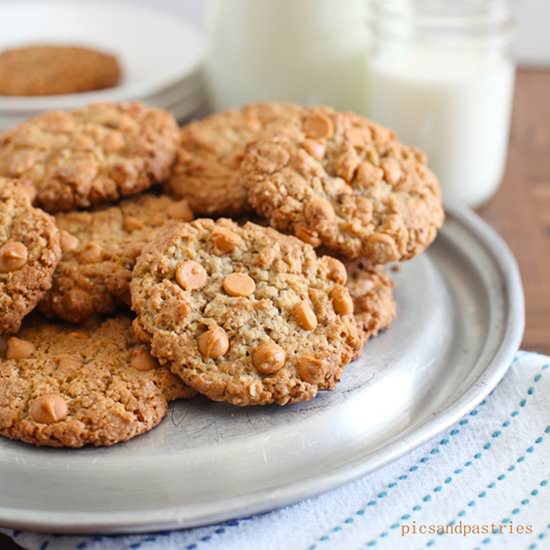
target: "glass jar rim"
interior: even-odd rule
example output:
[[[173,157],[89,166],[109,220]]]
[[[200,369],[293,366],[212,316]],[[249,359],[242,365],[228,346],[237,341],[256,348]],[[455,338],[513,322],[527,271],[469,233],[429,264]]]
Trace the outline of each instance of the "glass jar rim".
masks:
[[[416,29],[422,31],[467,31],[473,34],[487,34],[492,33],[507,34],[514,29],[514,14],[509,0],[447,0],[446,2],[429,0],[368,0],[370,6],[369,15],[371,22],[378,20],[393,23],[394,30],[406,23],[409,30],[412,25]]]

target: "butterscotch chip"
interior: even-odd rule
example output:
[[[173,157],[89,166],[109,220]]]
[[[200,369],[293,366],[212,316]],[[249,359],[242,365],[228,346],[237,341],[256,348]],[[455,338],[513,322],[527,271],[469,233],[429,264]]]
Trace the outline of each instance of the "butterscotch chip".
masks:
[[[294,311],[298,324],[305,330],[314,330],[316,327],[318,322],[314,312],[311,307],[307,302],[302,302],[295,306]]]
[[[59,369],[70,370],[77,369],[83,366],[82,360],[77,356],[65,353],[61,353],[54,357],[55,363]],[[75,339],[75,333],[70,333],[68,336]],[[82,338],[82,333],[76,333],[78,338]]]
[[[328,277],[333,281],[340,284],[346,284],[347,280],[347,273],[346,268],[343,263],[335,258],[329,256],[325,256],[325,260],[328,270]]]
[[[196,290],[202,288],[207,282],[208,276],[205,269],[198,263],[192,260],[188,260],[178,265],[176,269],[176,280],[183,289],[190,290]]]
[[[18,270],[26,264],[28,259],[28,251],[26,247],[23,243],[16,241],[9,241],[0,248],[0,273],[7,273]]]
[[[331,252],[348,259],[366,257],[373,265],[410,259],[424,250],[433,241],[444,220],[440,189],[436,178],[426,164],[426,159],[415,150],[400,143],[391,131],[353,113],[338,113],[327,107],[306,108],[288,125],[284,133],[257,140],[247,148],[241,165],[240,180],[246,189],[251,206],[277,230],[295,235],[316,247],[323,246]]]
[[[337,286],[331,291],[331,296],[333,303],[334,308],[337,313],[342,315],[352,314],[354,310],[353,301],[351,297],[347,288],[342,286]]]
[[[198,341],[198,346],[201,353],[204,357],[216,359],[224,355],[227,351],[229,347],[229,342],[225,331],[219,327],[213,327],[199,336]]]
[[[167,196],[156,196],[149,193],[120,201],[116,206],[88,211],[61,213],[56,215],[56,222],[61,231],[62,245],[66,253],[55,271],[52,287],[40,304],[40,309],[49,316],[55,316],[71,322],[80,322],[94,314],[111,314],[119,305],[130,306],[129,285],[134,264],[143,247],[160,233],[167,224],[178,222],[173,218],[169,218],[165,212],[178,202]]]
[[[61,242],[60,240],[62,249],[65,254],[73,252],[78,249],[79,245],[79,239],[67,231],[63,230],[60,234]]]
[[[301,111],[301,107],[289,104],[265,103],[249,104],[240,110],[231,110],[213,114],[200,121],[192,122],[181,129],[180,142],[176,162],[167,187],[174,193],[188,200],[193,212],[210,216],[226,215],[239,216],[249,211],[246,192],[240,180],[239,173],[240,164],[248,144],[262,136],[267,136],[285,129],[289,121]]]
[[[23,359],[29,357],[34,351],[34,346],[31,342],[15,337],[10,337],[7,342],[6,359],[14,359],[12,360]]]
[[[353,147],[357,147],[359,148],[363,147],[368,144],[368,140],[366,140],[366,136],[364,132],[359,128],[352,127],[347,129],[346,133],[346,137],[349,142]]]
[[[363,332],[364,342],[390,326],[396,316],[396,304],[393,294],[394,284],[390,277],[382,268],[370,265],[368,261],[360,259],[346,263],[346,268],[349,274],[347,286],[354,305],[354,314]]]
[[[242,241],[241,237],[235,233],[226,229],[222,228],[217,228],[212,235],[212,240],[214,245],[214,249],[215,253],[220,254],[224,254],[233,251]]]
[[[137,218],[132,216],[127,216],[124,220],[124,229],[128,232],[130,233],[134,231],[139,230],[144,228],[144,222]]]
[[[332,120],[322,112],[313,111],[307,114],[303,122],[304,133],[310,138],[317,139],[323,139],[330,138],[334,132],[334,126]]]
[[[367,238],[366,246],[368,251],[368,257],[376,257],[381,255],[397,257],[398,253],[397,246],[394,240],[388,235],[381,233],[375,233]]]
[[[0,54],[0,95],[13,96],[38,96],[77,93],[114,87],[120,80],[121,72],[117,59],[113,55],[93,49],[66,45],[35,45],[4,50]]]
[[[376,181],[382,179],[384,174],[382,170],[375,165],[368,162],[361,162],[359,165],[355,174],[355,180],[358,186],[362,186],[366,188],[370,187],[376,183]]]
[[[49,112],[39,115],[0,135],[0,176],[17,178],[22,185],[35,188],[35,204],[51,212],[83,208],[120,199],[138,193],[167,178],[174,160],[179,134],[178,126],[172,115],[165,111],[147,107],[139,103],[96,103],[72,112]]]
[[[98,242],[90,241],[83,246],[79,254],[79,258],[81,263],[86,264],[96,263],[100,262],[103,258],[103,251],[102,247]]]
[[[274,403],[281,405],[312,399],[319,390],[333,389],[340,378],[344,367],[360,350],[363,338],[353,314],[337,311],[331,295],[335,288],[346,289],[334,281],[335,264],[324,257],[318,257],[312,247],[297,239],[249,222],[242,226],[228,219],[199,219],[187,224],[174,225],[148,245],[136,263],[131,284],[132,306],[138,317],[139,329],[148,336],[142,340],[150,342],[152,355],[190,386],[211,399],[242,406]],[[183,259],[204,267],[208,275],[205,284],[191,293],[178,283],[178,266]],[[306,378],[299,373],[298,358],[303,355],[324,357],[323,376]],[[237,245],[220,254],[219,241],[212,236],[230,234]],[[185,315],[179,314],[179,308],[184,308]]]
[[[299,357],[297,361],[297,372],[301,379],[309,383],[318,384],[322,383],[327,369],[327,362],[313,355],[306,354]]]
[[[167,215],[171,218],[187,222],[192,221],[193,217],[193,213],[188,201],[184,200],[179,201],[174,203],[169,206],[166,211]]]
[[[60,238],[59,232],[53,219],[41,210],[32,207],[28,194],[24,186],[15,181],[0,177],[0,334],[12,334],[17,332],[23,319],[35,306],[52,284],[53,274],[61,256]]]
[[[317,223],[324,224],[332,222],[335,218],[334,210],[329,202],[325,199],[318,197],[314,197],[305,204],[304,212],[306,220],[313,225]]]
[[[60,395],[50,394],[39,397],[31,404],[30,411],[30,415],[35,422],[43,424],[49,424],[61,421],[68,415],[68,407],[66,402]]]
[[[151,429],[158,424],[167,413],[169,400],[190,397],[194,393],[165,368],[157,364],[132,336],[130,319],[122,316],[104,321],[93,320],[82,326],[49,323],[36,317],[18,334],[18,340],[33,347],[33,354],[17,357],[6,356],[0,367],[0,435],[32,444],[56,447],[73,447],[111,445],[134,437]]]
[[[131,367],[137,370],[142,371],[149,371],[159,367],[157,362],[146,349],[142,348],[136,348],[132,351],[131,360]]]
[[[303,144],[304,149],[316,160],[321,160],[325,157],[326,149],[325,144],[316,140],[306,139]]]
[[[231,273],[223,280],[223,287],[226,293],[231,296],[248,297],[254,292],[256,286],[254,280],[246,274],[242,273]]]
[[[257,370],[262,374],[272,374],[280,370],[284,365],[286,359],[286,355],[283,349],[278,345],[271,343],[262,343],[254,350],[253,357],[253,363]]]

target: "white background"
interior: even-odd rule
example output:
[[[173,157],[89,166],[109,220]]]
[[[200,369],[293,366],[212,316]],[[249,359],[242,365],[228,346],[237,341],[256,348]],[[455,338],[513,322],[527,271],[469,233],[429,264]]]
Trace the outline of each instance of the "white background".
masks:
[[[550,0],[512,0],[515,5],[517,16],[517,38],[515,51],[518,59],[521,63],[550,65]],[[110,2],[118,1],[128,3],[129,9],[134,1],[144,4],[154,4],[178,14],[182,15],[194,22],[197,26],[202,26],[202,12],[206,0],[95,0]],[[24,2],[30,0],[0,0],[0,6],[6,2]],[[339,3],[346,0],[334,0],[336,9]],[[0,24],[4,23],[1,19],[1,10],[0,13]]]

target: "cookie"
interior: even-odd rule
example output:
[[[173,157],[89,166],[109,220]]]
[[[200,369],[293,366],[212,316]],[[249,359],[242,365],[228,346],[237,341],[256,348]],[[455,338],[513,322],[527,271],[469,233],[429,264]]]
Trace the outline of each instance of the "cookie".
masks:
[[[166,232],[145,248],[135,267],[131,284],[132,305],[138,316],[134,328],[140,340],[150,340],[152,353],[188,385],[213,400],[224,401],[240,406],[271,404],[283,405],[311,399],[321,390],[333,389],[340,378],[344,367],[356,354],[362,343],[361,334],[353,315],[353,303],[346,286],[346,271],[342,263],[331,257],[318,257],[311,246],[293,237],[283,235],[272,229],[250,223],[240,226],[227,219],[199,219]]]
[[[51,212],[80,208],[115,200],[138,193],[167,178],[174,160],[179,134],[178,126],[172,115],[165,111],[146,107],[140,103],[124,104],[94,104],[72,112],[49,112],[32,118],[15,128],[0,135],[0,175],[17,178],[25,184],[34,188],[36,204]]]
[[[74,46],[52,45],[34,45],[25,47],[9,49],[0,52],[0,95],[11,96],[38,96],[76,93],[110,88],[118,84],[121,76],[121,69],[115,56],[92,49]]]
[[[364,342],[381,332],[389,327],[396,317],[396,304],[393,294],[394,283],[388,274],[379,266],[372,266],[362,258],[354,261],[345,262],[345,266],[348,274],[347,286],[354,303],[354,314],[363,332]]]
[[[7,342],[6,357],[0,370],[0,435],[32,444],[56,447],[81,447],[88,444],[98,446],[109,445],[128,440],[151,429],[158,424],[167,413],[169,400],[189,397],[194,394],[166,369],[159,366],[145,347],[134,340],[129,318],[119,317],[82,326],[51,324],[42,320],[36,320]]]
[[[246,146],[252,141],[270,134],[284,126],[288,120],[301,111],[300,107],[290,104],[259,103],[247,105],[240,110],[230,110],[211,115],[200,121],[194,122],[182,128],[176,162],[168,183],[168,188],[177,195],[187,199],[196,213],[208,216],[239,216],[250,210],[246,196],[246,192],[240,180],[239,170]]]
[[[261,141],[249,147],[241,166],[242,181],[247,188],[249,203],[277,229],[295,235],[316,247],[322,245],[333,252],[350,259],[366,257],[373,265],[409,259],[423,251],[434,239],[444,217],[438,182],[427,166],[425,155],[400,143],[391,131],[352,113],[339,113],[327,108],[308,108],[286,129],[285,134]]]
[[[40,309],[49,316],[55,316],[74,323],[82,321],[94,314],[107,314],[112,312],[118,304],[130,305],[129,284],[135,262],[145,244],[151,241],[162,229],[164,223],[168,221],[189,221],[194,217],[185,200],[177,201],[169,197],[147,194],[122,200],[118,205],[89,211],[58,213],[55,218],[60,231],[63,256],[54,274],[52,287],[40,304]]]
[[[14,181],[0,177],[0,334],[16,333],[19,328],[22,320],[34,307],[51,286],[53,273],[61,257],[60,239],[59,232],[52,217],[37,208],[32,207],[27,191]]]

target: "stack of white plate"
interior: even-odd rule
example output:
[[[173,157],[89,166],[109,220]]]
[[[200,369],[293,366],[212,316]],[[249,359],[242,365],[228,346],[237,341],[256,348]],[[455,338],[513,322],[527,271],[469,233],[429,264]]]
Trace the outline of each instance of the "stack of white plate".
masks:
[[[9,128],[30,117],[49,110],[71,110],[93,102],[108,101],[140,101],[170,110],[180,121],[205,108],[206,96],[202,74],[203,42],[199,33],[178,16],[158,9],[138,5],[134,2],[111,3],[83,0],[78,2],[56,1],[21,2],[14,0],[0,3],[0,50],[18,46],[38,44],[68,44],[96,48],[116,55],[122,67],[123,77],[119,86],[99,91],[51,96],[19,97],[0,96],[0,129]]]

